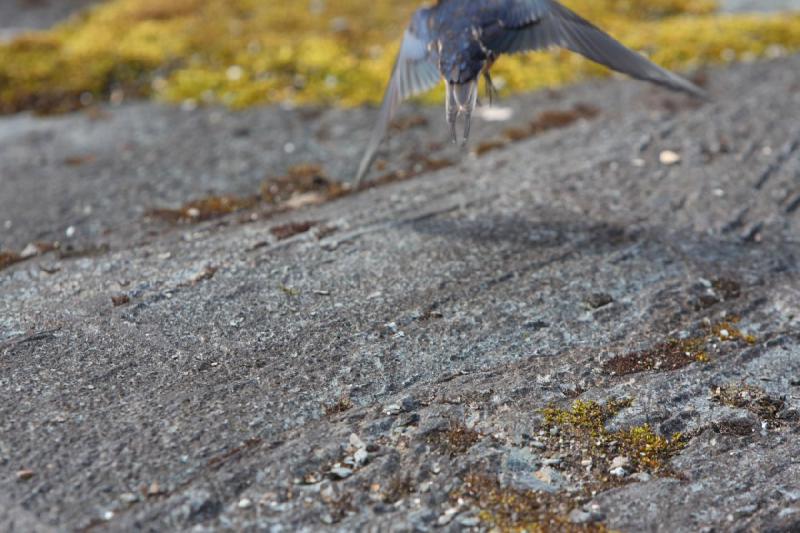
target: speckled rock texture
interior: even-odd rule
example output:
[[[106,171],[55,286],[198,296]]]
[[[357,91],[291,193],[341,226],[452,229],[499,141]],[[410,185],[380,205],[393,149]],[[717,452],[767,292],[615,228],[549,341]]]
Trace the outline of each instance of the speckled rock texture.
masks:
[[[143,103],[56,118],[0,118],[0,246],[33,256],[0,270],[0,530],[165,531],[458,530],[541,526],[550,530],[693,531],[797,531],[800,517],[800,56],[707,71],[708,104],[633,82],[613,80],[502,101],[515,112],[507,122],[477,121],[471,154],[449,148],[441,109],[408,107],[380,156],[387,164],[377,175],[399,170],[418,175],[324,201],[296,201],[288,208],[257,207],[197,223],[172,224],[147,213],[212,194],[256,194],[264,177],[284,175],[293,164],[317,163],[330,178],[349,179],[374,117],[373,110],[259,109],[237,114],[209,108],[190,111]],[[607,442],[599,449],[593,435],[546,420],[543,409],[607,403],[628,398],[598,426]],[[633,457],[614,451],[633,432],[680,442],[656,462],[644,444]]]

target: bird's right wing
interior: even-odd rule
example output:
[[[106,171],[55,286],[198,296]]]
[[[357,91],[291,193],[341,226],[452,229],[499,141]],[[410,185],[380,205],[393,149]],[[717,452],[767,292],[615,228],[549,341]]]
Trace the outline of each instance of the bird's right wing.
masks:
[[[576,52],[596,62],[635,78],[649,81],[672,89],[686,92],[705,99],[705,92],[689,81],[655,64],[640,54],[631,50],[589,22],[554,0],[505,0],[499,11],[499,22],[487,30],[482,40],[486,47],[496,54],[521,52],[546,49],[556,46]]]
[[[427,10],[419,10],[405,33],[388,86],[385,93],[378,117],[356,175],[355,184],[359,183],[368,170],[385,135],[400,102],[410,97],[433,88],[440,80],[436,57],[429,46],[430,40],[427,28]]]

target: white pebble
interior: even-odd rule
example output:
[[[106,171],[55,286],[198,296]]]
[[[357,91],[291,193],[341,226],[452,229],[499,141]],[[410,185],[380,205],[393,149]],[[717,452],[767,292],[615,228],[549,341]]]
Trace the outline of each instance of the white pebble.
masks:
[[[241,509],[245,509],[249,508],[253,505],[252,504],[251,500],[247,498],[242,498],[238,503],[238,507]]]
[[[673,151],[669,150],[665,150],[660,153],[659,157],[659,161],[664,165],[673,165],[681,161],[681,156],[677,153]]]

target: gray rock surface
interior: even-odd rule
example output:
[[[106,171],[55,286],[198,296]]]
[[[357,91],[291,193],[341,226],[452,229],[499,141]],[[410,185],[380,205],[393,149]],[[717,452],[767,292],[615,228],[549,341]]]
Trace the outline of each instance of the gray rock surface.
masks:
[[[712,103],[701,104],[634,82],[606,81],[503,101],[517,112],[510,121],[475,124],[475,147],[530,122],[553,125],[542,113],[594,107],[599,113],[476,155],[461,155],[438,141],[447,139],[440,109],[407,107],[404,117],[426,125],[398,131],[382,154],[390,169],[416,169],[421,155],[454,161],[446,168],[279,214],[267,206],[195,224],[172,225],[143,215],[155,207],[176,206],[209,193],[253,194],[265,176],[281,176],[293,163],[318,162],[332,177],[348,178],[375,112],[263,109],[242,113],[136,104],[46,120],[20,116],[0,119],[0,223],[2,248],[20,251],[33,241],[59,241],[61,247],[0,270],[0,529],[221,530],[417,529],[482,527],[501,510],[459,492],[474,473],[497,478],[497,489],[523,494],[547,483],[563,517],[629,531],[796,530],[800,525],[800,275],[797,234],[800,229],[800,56],[708,72]],[[665,436],[681,431],[688,441],[663,471],[604,482],[612,456],[574,464],[552,448],[563,434],[544,425],[541,408],[626,396],[634,402],[607,423],[609,432],[646,424]],[[682,353],[663,346],[681,339],[701,339],[705,361],[669,367]],[[310,220],[317,226],[280,240],[271,230]],[[742,387],[741,403],[718,401],[725,387]],[[614,361],[653,365],[612,373]],[[681,156],[676,165],[659,162],[666,149]],[[368,452],[363,464],[353,459],[360,448]]]
[[[0,5],[0,42],[14,37],[24,31],[47,28],[69,16],[98,2],[100,0],[4,0]]]
[[[736,12],[787,11],[800,9],[800,2],[797,0],[722,0],[720,3],[723,10],[729,12]]]

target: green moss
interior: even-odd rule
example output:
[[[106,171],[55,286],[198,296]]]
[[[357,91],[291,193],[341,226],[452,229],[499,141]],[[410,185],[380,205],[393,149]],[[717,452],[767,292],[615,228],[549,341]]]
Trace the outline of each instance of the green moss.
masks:
[[[316,4],[251,0],[110,0],[50,31],[27,34],[0,47],[0,113],[20,110],[61,111],[78,108],[93,98],[152,96],[162,100],[219,103],[236,108],[273,102],[320,103],[348,106],[380,100],[405,23],[420,3],[416,0],[346,0]],[[800,49],[800,14],[717,16],[714,0],[568,0],[564,2],[632,47],[651,53],[654,60],[672,69],[691,69],[703,64],[761,56],[776,50],[772,44],[787,50]],[[496,66],[495,77],[507,92],[559,85],[608,72],[568,52],[553,52],[502,58]],[[434,91],[426,100],[439,101],[441,95]]]

